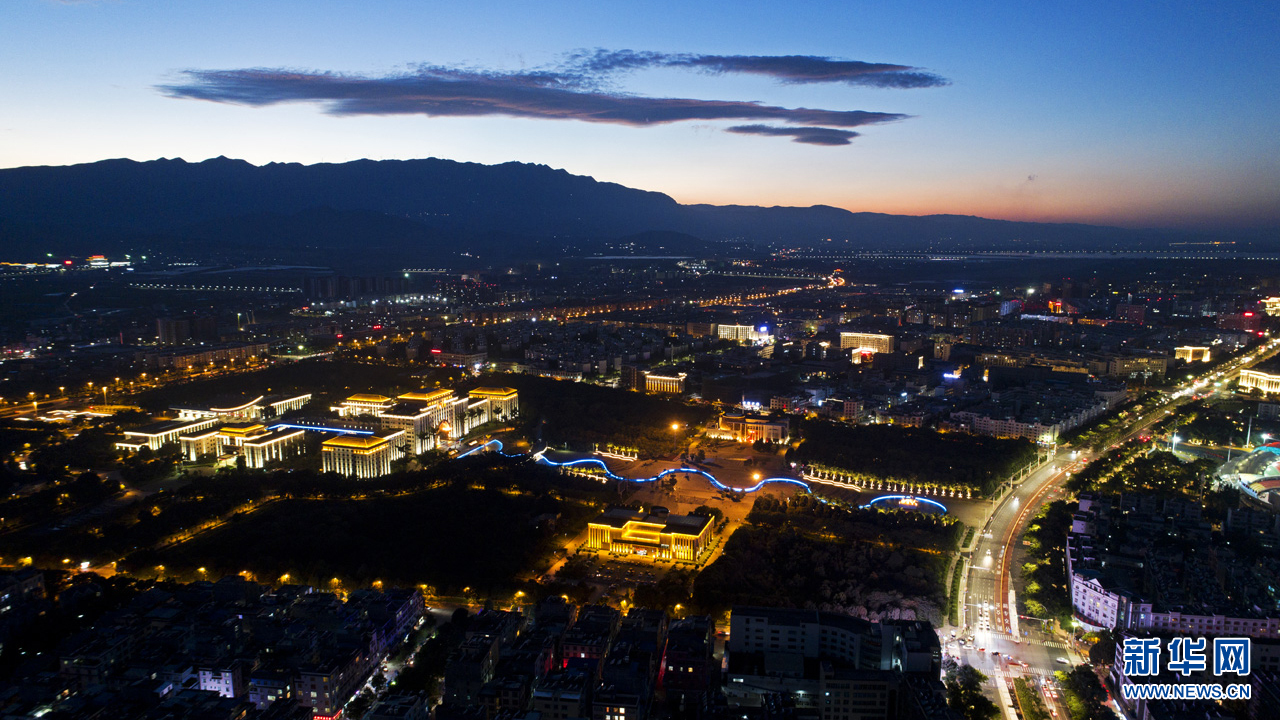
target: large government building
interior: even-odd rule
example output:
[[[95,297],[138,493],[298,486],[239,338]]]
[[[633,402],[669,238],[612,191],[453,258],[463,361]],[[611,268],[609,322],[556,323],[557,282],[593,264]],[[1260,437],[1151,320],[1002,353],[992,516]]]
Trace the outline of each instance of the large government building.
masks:
[[[1270,363],[1265,363],[1257,367],[1240,370],[1239,385],[1241,390],[1255,389],[1265,395],[1280,392],[1280,368]]]
[[[459,439],[486,422],[510,420],[519,414],[518,391],[505,387],[480,387],[463,394],[449,388],[405,393],[395,397],[366,393],[353,394],[331,409],[334,415],[302,418],[299,413],[313,400],[311,394],[262,396],[205,407],[182,406],[172,408],[177,418],[125,431],[123,439],[115,444],[119,449],[135,451],[177,445],[185,462],[240,463],[250,468],[262,468],[272,461],[285,460],[305,452],[307,433],[318,433],[324,438],[320,445],[323,470],[366,479],[389,474],[394,460],[435,449],[438,444]]]
[[[610,508],[589,523],[585,548],[669,560],[697,561],[708,546],[711,538],[712,518],[699,515],[673,515],[665,508],[655,505],[647,512],[625,508]]]
[[[778,443],[785,442],[789,436],[790,423],[786,418],[776,420],[765,417],[743,413],[731,413],[723,415],[719,418],[717,432],[712,434],[722,439],[731,439],[738,442],[753,442],[760,440]]]
[[[323,471],[359,478],[371,478],[389,474],[393,461],[404,456],[403,445],[405,434],[403,430],[389,429],[366,435],[346,434],[325,440],[322,444]]]

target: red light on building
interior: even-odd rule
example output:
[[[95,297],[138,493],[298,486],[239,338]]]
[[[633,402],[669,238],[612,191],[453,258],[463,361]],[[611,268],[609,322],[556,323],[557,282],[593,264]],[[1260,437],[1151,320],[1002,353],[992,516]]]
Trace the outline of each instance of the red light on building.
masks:
[[[442,350],[437,348],[433,348],[431,351],[432,354],[441,354]]]
[[[1247,311],[1243,313],[1244,318],[1245,317],[1251,317],[1255,314],[1251,311]]]
[[[373,331],[374,330],[381,330],[383,329],[383,325],[379,324],[376,325],[372,326]]]
[[[341,339],[345,336],[341,333],[339,333],[334,336],[338,339]]]
[[[67,266],[71,266],[73,264],[71,260],[64,260],[64,262],[63,264]]]

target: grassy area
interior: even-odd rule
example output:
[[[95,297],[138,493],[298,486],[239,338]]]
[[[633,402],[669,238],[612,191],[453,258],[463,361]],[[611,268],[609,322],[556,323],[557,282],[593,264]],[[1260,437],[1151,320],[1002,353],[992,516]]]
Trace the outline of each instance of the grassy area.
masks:
[[[896,548],[927,551],[945,556],[958,548],[964,524],[950,516],[907,510],[862,509],[824,501],[810,495],[799,495],[788,500],[760,497],[755,500],[747,519],[754,524],[766,527],[790,527],[812,536],[845,541],[864,541]]]
[[[493,375],[482,378],[481,383],[511,386],[520,392],[521,417],[529,426],[530,435],[541,434],[543,440],[553,445],[568,444],[575,449],[588,450],[595,444],[634,448],[643,457],[669,456],[679,453],[688,445],[695,430],[716,415],[715,409],[706,405],[693,405],[677,399],[598,386],[526,375]]]
[[[1075,504],[1064,500],[1058,500],[1043,506],[1031,522],[1023,537],[1030,542],[1027,551],[1028,562],[1023,566],[1025,589],[1021,599],[1026,613],[1036,618],[1057,617],[1062,623],[1070,623],[1071,606],[1067,586],[1065,555],[1066,534],[1070,527]]]
[[[437,585],[443,590],[471,586],[480,590],[508,583],[548,558],[560,535],[580,531],[588,517],[616,495],[611,487],[588,479],[566,476],[529,461],[482,455],[417,471],[396,473],[383,478],[361,481],[304,471],[224,471],[213,477],[195,480],[175,491],[160,493],[52,534],[12,534],[2,537],[0,556],[31,555],[39,567],[60,567],[62,557],[107,564],[118,559],[120,571],[148,578],[163,564],[166,577],[198,578],[197,568],[205,568],[208,577],[248,570],[267,582],[287,573],[299,581],[326,584],[334,577],[362,584],[378,579],[388,583]]]
[[[952,573],[947,611],[949,623],[954,626],[960,626],[960,591],[964,568],[966,564],[963,558],[958,558]]]
[[[808,420],[801,425],[802,444],[789,453],[788,459],[838,471],[862,480],[883,480],[932,485],[944,488],[967,488],[989,495],[999,483],[1037,458],[1035,446],[1025,439],[1013,440],[886,425],[850,426],[821,420]]]
[[[1078,665],[1066,672],[1058,671],[1054,674],[1062,693],[1062,697],[1072,720],[1095,720],[1115,717],[1114,713],[1106,706],[1107,694],[1093,668],[1088,665]]]
[[[1018,703],[1024,720],[1050,720],[1051,716],[1040,695],[1030,687],[1026,679],[1022,678],[1015,678],[1014,683]]]
[[[398,496],[380,496],[361,499],[281,500],[174,547],[133,554],[127,564],[139,571],[158,565],[166,566],[166,574],[194,577],[199,567],[213,577],[249,570],[257,579],[271,581],[287,573],[296,581],[326,587],[335,576],[345,583],[364,586],[378,579],[390,585],[411,586],[425,583],[447,592],[469,587],[479,594],[500,592],[516,586],[516,578],[550,562],[550,555],[567,534],[577,534],[600,508],[548,494],[451,485]]]

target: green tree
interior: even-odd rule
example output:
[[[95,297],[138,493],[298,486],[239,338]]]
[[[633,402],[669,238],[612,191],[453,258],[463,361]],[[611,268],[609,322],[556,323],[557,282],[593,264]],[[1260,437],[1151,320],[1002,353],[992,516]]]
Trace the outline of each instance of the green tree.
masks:
[[[988,677],[970,665],[964,664],[947,673],[946,686],[949,706],[966,720],[990,720],[999,714],[999,708],[981,690]]]

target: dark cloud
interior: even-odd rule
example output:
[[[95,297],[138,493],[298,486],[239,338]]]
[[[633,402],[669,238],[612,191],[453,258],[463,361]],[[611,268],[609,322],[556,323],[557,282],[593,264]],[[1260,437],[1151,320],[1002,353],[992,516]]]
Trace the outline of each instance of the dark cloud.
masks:
[[[947,80],[909,66],[841,60],[812,56],[733,56],[594,50],[571,52],[559,65],[518,72],[419,64],[406,73],[380,76],[274,69],[188,70],[176,82],[158,87],[169,96],[258,107],[291,102],[314,102],[333,115],[382,115],[415,114],[437,117],[503,116],[645,126],[688,121],[733,121],[782,122],[799,128],[756,124],[736,126],[730,132],[791,137],[796,142],[823,145],[846,145],[857,133],[839,129],[900,120],[908,116],[896,113],[780,107],[752,101],[646,97],[615,90],[609,82],[624,72],[659,67],[687,68],[713,73],[742,73],[766,76],[788,83],[833,83],[900,88],[929,87],[946,84]]]
[[[214,71],[186,71],[183,82],[160,87],[169,96],[257,106],[294,102],[320,102],[334,115],[375,115],[418,114],[441,117],[504,115],[514,117],[573,120],[643,126],[698,120],[768,120],[841,127],[854,127],[903,119],[905,114],[778,107],[755,102],[672,98],[656,98],[567,87],[557,77],[540,74],[498,74],[425,67],[412,74],[376,77],[266,69]]]
[[[567,75],[576,76],[583,82],[602,79],[612,73],[655,67],[687,67],[714,73],[737,73],[767,76],[788,83],[840,83],[860,86],[907,89],[946,86],[950,81],[935,74],[911,66],[843,60],[820,56],[791,55],[787,56],[766,56],[675,54],[625,50],[615,51],[598,49],[591,51],[579,51],[570,55],[564,66]]]
[[[819,127],[782,127],[757,124],[728,127],[726,131],[731,133],[744,134],[791,137],[794,142],[808,144],[829,146],[848,145],[853,138],[858,137],[861,133],[833,128]]]

